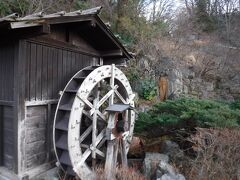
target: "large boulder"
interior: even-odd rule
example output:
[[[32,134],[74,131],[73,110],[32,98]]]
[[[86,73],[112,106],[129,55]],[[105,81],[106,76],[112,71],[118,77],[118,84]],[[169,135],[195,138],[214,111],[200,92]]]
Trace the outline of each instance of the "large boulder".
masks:
[[[154,153],[146,152],[144,162],[144,174],[147,179],[152,179],[156,177],[156,171],[159,163],[162,162],[166,162],[166,164],[169,160],[169,159],[168,155],[158,153]]]
[[[146,179],[155,180],[185,180],[185,177],[181,174],[177,173],[175,169],[168,163],[169,161],[169,156],[165,154],[147,152],[144,161],[144,174],[146,178]]]
[[[156,175],[156,179],[159,180],[185,180],[185,177],[181,174],[177,173],[173,167],[169,164],[167,162],[161,161],[159,164]]]
[[[168,155],[172,160],[182,159],[184,157],[184,153],[180,148],[178,144],[174,142],[169,140],[166,140],[162,142],[161,147],[161,151],[159,151],[163,154],[164,154]]]
[[[128,154],[128,157],[132,157],[137,158],[135,157],[139,158],[144,157],[144,153],[143,140],[139,137],[134,136],[132,139]]]

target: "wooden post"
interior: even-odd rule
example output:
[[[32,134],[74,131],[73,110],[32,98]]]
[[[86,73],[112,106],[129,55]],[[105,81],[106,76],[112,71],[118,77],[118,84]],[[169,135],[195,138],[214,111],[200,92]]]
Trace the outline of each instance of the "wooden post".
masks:
[[[97,129],[97,114],[96,109],[98,100],[96,98],[94,101],[94,106],[95,110],[93,115],[92,126],[92,147],[93,145],[92,154],[92,167],[95,168],[96,162],[96,145]]]
[[[113,168],[113,174],[115,174],[115,168],[117,164],[118,157],[119,151],[120,139],[116,139],[114,150],[114,155],[113,162],[114,160],[113,165],[115,165]]]
[[[159,79],[158,84],[159,90],[160,100],[163,101],[167,99],[168,93],[168,81],[166,76],[160,76]]]
[[[112,140],[111,139],[112,130],[114,127],[115,114],[114,113],[110,113],[109,117],[108,124],[106,132],[107,144],[106,162],[105,163],[105,175],[107,180],[113,180],[114,170],[116,166],[114,156],[114,147],[116,143],[116,139]]]
[[[50,137],[51,139],[50,132],[51,128],[50,127],[51,116],[52,110],[51,112],[52,108],[52,107],[50,103],[48,104],[47,105],[47,122],[46,126],[47,124],[46,131],[46,135],[45,133],[46,138],[46,142],[47,154],[46,162],[49,162],[51,158],[50,159],[51,149],[51,145],[50,147],[51,142]]]
[[[127,158],[126,145],[124,140],[122,138],[120,141],[121,148],[120,149],[122,165],[123,167],[127,167],[128,165]]]
[[[110,83],[111,89],[114,89],[114,85],[115,71],[115,66],[116,65],[112,64],[111,75]],[[111,106],[114,102],[114,93],[113,93],[110,98],[109,106],[110,104]]]
[[[112,179],[114,174],[113,169],[115,168],[114,151],[115,140],[111,140],[111,136],[112,130],[114,127],[114,114],[110,114],[109,117],[106,135],[108,139],[107,152],[105,166],[105,172],[106,178],[107,180],[111,180]],[[114,89],[114,82],[115,70],[115,66],[116,65],[112,64],[110,84],[111,88]],[[109,105],[112,105],[114,102],[114,92],[110,97],[109,101]]]
[[[105,175],[106,180],[110,180],[114,179],[113,177],[115,168],[116,168],[114,157],[114,150],[115,140],[110,140],[108,141],[107,152],[105,166]]]
[[[14,56],[15,54],[14,63],[14,102],[15,100],[14,107],[14,148],[14,169],[15,173],[20,174],[23,170],[23,157],[22,148],[24,143],[24,139],[22,135],[22,130],[20,124],[24,122],[25,118],[25,76],[24,76],[26,69],[25,62],[26,64],[26,41],[24,40],[19,40],[15,45],[15,49]]]

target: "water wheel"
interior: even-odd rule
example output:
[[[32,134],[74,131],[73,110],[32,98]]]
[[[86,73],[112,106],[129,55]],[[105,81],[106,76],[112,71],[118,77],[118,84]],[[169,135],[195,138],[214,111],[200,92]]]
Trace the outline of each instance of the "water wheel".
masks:
[[[82,179],[95,179],[94,168],[99,165],[105,166],[105,171],[120,163],[126,164],[126,156],[133,133],[135,117],[135,112],[130,109],[125,110],[124,112],[112,114],[106,111],[107,108],[114,104],[120,104],[134,106],[133,100],[134,96],[129,82],[123,72],[114,65],[105,65],[103,66],[91,66],[81,70],[72,77],[62,92],[56,111],[54,121],[54,130],[53,134],[54,148],[59,165],[66,174],[72,176],[76,175]],[[115,127],[123,124],[121,128],[121,132]],[[122,123],[118,123],[118,118],[120,117]],[[110,129],[110,138],[108,133]]]

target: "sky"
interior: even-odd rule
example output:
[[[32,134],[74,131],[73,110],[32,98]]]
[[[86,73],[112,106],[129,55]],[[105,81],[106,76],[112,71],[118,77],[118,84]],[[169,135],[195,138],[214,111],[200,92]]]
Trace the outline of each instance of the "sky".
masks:
[[[184,0],[168,0],[173,2],[173,13],[177,11],[178,9],[183,7],[183,3],[181,2]],[[151,3],[147,6],[146,10],[147,12],[146,16],[149,20],[152,12],[153,7],[153,3]],[[156,6],[159,6],[160,2],[158,2]]]

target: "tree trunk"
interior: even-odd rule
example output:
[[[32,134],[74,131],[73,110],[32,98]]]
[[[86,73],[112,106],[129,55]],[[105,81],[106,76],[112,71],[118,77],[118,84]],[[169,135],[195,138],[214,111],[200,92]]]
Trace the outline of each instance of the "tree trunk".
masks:
[[[158,85],[159,86],[160,100],[163,101],[167,99],[168,93],[168,81],[167,77],[163,76],[161,77],[160,75]]]
[[[116,32],[118,32],[119,34],[120,30],[121,19],[124,15],[124,6],[127,5],[127,0],[118,0],[117,3],[117,10],[116,8],[117,13],[116,28]]]

